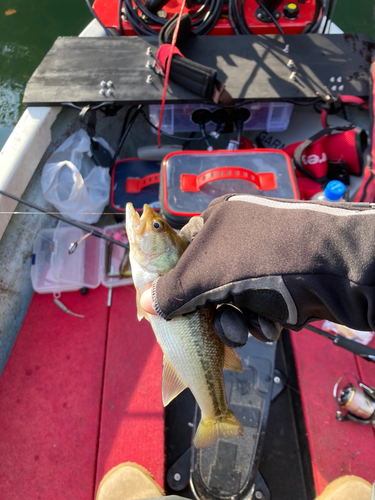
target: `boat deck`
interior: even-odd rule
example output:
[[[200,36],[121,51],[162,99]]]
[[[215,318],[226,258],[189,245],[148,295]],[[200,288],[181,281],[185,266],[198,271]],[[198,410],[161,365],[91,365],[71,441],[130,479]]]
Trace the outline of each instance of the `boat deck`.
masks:
[[[192,37],[181,48],[185,57],[199,64],[217,70],[217,79],[226,85],[226,89],[234,100],[252,100],[256,101],[301,100],[315,103],[318,91],[325,96],[329,87],[335,97],[340,92],[359,97],[369,96],[369,79],[372,48],[372,40],[367,35],[329,35],[307,34],[298,36],[298,44],[294,35],[274,35],[253,37],[253,35]],[[32,76],[26,86],[23,101],[27,106],[58,106],[66,102],[78,104],[114,102],[118,104],[151,103],[160,104],[163,94],[164,78],[155,74],[148,66],[156,56],[159,44],[157,37],[111,37],[97,38],[75,37],[59,37]],[[202,97],[171,81],[166,96],[166,103],[193,103],[202,102]],[[342,86],[332,86],[332,75],[340,75]],[[100,83],[112,81],[112,87],[105,92]],[[296,76],[291,77],[291,63]],[[309,54],[307,66],[305,54]],[[146,82],[151,75],[151,83]],[[291,49],[285,52],[286,45]]]
[[[51,295],[35,294],[11,355],[0,381],[0,457],[0,498],[5,499],[92,499],[97,486],[103,476],[110,468],[124,461],[132,461],[142,464],[152,473],[159,484],[163,485],[164,461],[164,411],[161,399],[162,354],[148,322],[137,323],[135,308],[135,291],[133,286],[113,289],[112,308],[107,307],[108,289],[101,287],[83,296],[78,292],[65,293],[61,299],[70,310],[85,315],[84,319],[76,318],[63,312],[53,304]]]
[[[72,311],[85,315],[84,320],[67,315],[53,304],[51,295],[34,294],[30,307],[0,382],[0,497],[5,500],[43,499],[68,500],[91,500],[102,477],[111,468],[124,461],[134,461],[144,466],[152,473],[159,484],[164,486],[164,411],[161,400],[162,354],[148,323],[136,319],[134,287],[113,288],[112,306],[107,306],[108,289],[100,287],[85,295],[75,292],[63,294],[61,300]],[[350,422],[339,423],[335,418],[335,405],[332,394],[334,384],[343,372],[354,372],[367,384],[374,385],[375,365],[359,359],[316,334],[306,330],[291,335],[313,471],[316,490],[320,493],[331,480],[346,474],[354,474],[373,482],[375,478],[374,431],[372,427]],[[269,419],[271,439],[266,442],[261,464],[262,473],[271,487],[273,500],[283,499],[283,481],[298,482],[297,478],[284,476],[274,481],[267,476],[267,466],[276,458],[303,463],[306,450],[300,449],[294,455],[285,443],[276,400]],[[299,388],[289,381],[285,398],[296,396]],[[293,368],[287,356],[287,372]],[[295,424],[298,429],[300,422],[297,415]]]

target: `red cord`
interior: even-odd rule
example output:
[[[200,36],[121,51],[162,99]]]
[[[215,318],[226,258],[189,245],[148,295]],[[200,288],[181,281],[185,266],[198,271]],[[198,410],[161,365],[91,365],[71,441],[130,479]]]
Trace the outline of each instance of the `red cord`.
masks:
[[[173,51],[175,47],[181,19],[185,5],[186,0],[182,0],[180,12],[177,21],[173,36],[170,53],[167,61],[167,65],[165,75],[165,79],[162,99],[160,113],[157,137],[158,143],[158,148],[161,148],[161,142],[160,138],[162,121],[165,103],[167,87],[169,78],[170,68],[173,55]]]

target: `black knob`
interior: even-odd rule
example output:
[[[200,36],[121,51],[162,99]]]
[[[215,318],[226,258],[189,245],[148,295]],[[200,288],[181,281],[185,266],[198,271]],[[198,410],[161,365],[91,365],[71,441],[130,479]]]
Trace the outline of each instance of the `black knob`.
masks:
[[[299,7],[296,3],[292,2],[290,2],[286,4],[283,9],[283,14],[286,19],[288,19],[293,20],[297,18],[299,14]]]

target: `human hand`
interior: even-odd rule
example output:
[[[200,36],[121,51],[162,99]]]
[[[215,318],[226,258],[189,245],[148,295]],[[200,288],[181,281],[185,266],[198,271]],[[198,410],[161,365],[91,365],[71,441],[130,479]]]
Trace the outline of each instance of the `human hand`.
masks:
[[[229,345],[243,345],[247,338],[247,328],[257,338],[264,341],[276,341],[283,327],[299,331],[307,322],[326,319],[360,330],[375,330],[375,263],[373,247],[375,227],[375,211],[347,203],[333,204],[274,199],[244,195],[228,195],[213,201],[201,216],[192,218],[180,233],[190,244],[175,267],[153,284],[153,302],[150,290],[142,296],[142,306],[155,315],[154,301],[161,316],[167,319],[191,312],[209,303],[228,304],[217,309],[214,326],[216,333]]]

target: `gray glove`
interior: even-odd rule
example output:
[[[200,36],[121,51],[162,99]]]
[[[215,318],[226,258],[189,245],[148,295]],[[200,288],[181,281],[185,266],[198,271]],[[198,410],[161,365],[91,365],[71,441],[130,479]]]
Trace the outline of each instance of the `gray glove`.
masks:
[[[159,315],[167,320],[179,315],[191,312],[209,303],[233,305],[232,307],[222,306],[217,309],[214,327],[216,332],[225,343],[232,346],[242,345],[246,342],[248,329],[257,338],[264,341],[275,341],[283,328],[298,330],[311,321],[325,319],[361,330],[375,330],[375,211],[366,204],[309,202],[275,199],[246,195],[228,195],[213,201],[201,216],[192,218],[180,233],[190,244],[174,269],[153,283],[154,306]]]

